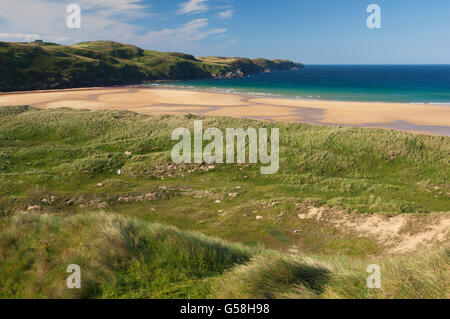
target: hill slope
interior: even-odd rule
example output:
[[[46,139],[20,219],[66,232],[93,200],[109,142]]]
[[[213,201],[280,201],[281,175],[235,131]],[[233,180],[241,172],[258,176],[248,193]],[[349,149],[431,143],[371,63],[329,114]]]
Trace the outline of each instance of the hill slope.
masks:
[[[146,81],[161,80],[178,80],[210,78],[240,77],[265,71],[298,69],[303,67],[301,64],[283,60],[273,60],[257,59],[253,61],[249,59],[231,58],[219,62],[208,59],[197,59],[190,55],[176,52],[168,53],[141,49],[136,46],[107,41],[82,42],[72,46],[66,46],[49,43],[14,43],[0,42],[0,91],[10,91],[40,89],[48,89],[138,83]]]
[[[403,132],[375,129],[365,129],[345,127],[328,127],[286,123],[267,123],[249,120],[225,118],[204,118],[204,128],[215,127],[222,129],[233,127],[278,127],[280,131],[280,170],[275,175],[260,175],[259,164],[241,166],[221,164],[207,174],[211,181],[199,183],[207,187],[217,187],[215,180],[235,184],[234,180],[248,184],[248,199],[279,196],[303,198],[362,212],[407,213],[443,212],[448,211],[450,200],[450,137],[418,135]],[[40,187],[55,190],[70,186],[69,181],[78,186],[68,188],[75,193],[82,191],[80,185],[86,185],[88,193],[92,193],[91,183],[110,177],[120,167],[123,173],[122,178],[132,178],[134,183],[147,176],[157,181],[164,176],[164,181],[173,179],[188,182],[201,179],[203,174],[193,163],[194,171],[188,173],[189,167],[162,167],[158,170],[158,165],[169,165],[171,149],[175,142],[170,141],[170,134],[175,128],[182,127],[192,128],[195,116],[150,116],[127,111],[99,111],[75,110],[63,108],[46,110],[25,106],[0,107],[0,194],[14,195],[17,206],[25,190],[33,188],[35,193]],[[94,187],[95,193],[106,191]],[[133,155],[123,155],[127,150]]]
[[[176,165],[171,163],[170,152],[174,143],[170,139],[171,130],[180,127],[192,128],[195,116],[149,116],[126,111],[93,111],[63,108],[46,110],[25,106],[0,107],[0,297],[155,298],[449,298],[449,216],[450,188],[450,137],[418,135],[387,130],[329,127],[223,118],[203,118],[204,128],[255,127],[280,127],[280,170],[276,175],[262,176],[258,165]],[[82,290],[66,290],[66,266],[77,263],[82,268]],[[369,290],[366,286],[368,264],[378,264],[382,270],[382,290]],[[398,251],[399,246],[411,249]]]
[[[290,256],[267,250],[253,249],[191,232],[180,231],[175,228],[101,212],[81,214],[72,216],[60,216],[28,212],[0,218],[0,298],[232,298],[449,298],[449,264],[450,250],[445,248],[408,257],[386,258],[378,263],[383,271],[383,289],[371,290],[366,287],[367,274],[366,269],[371,259],[339,258],[311,256]],[[68,275],[66,267],[75,263],[81,268],[81,289],[67,289],[66,282]]]

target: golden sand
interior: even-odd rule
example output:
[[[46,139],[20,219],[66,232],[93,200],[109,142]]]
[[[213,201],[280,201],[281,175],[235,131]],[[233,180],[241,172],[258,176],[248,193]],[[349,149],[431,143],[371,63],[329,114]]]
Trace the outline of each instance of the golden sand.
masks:
[[[140,88],[130,87],[118,87],[116,88],[97,88],[11,93],[0,95],[0,105],[29,105],[45,108],[67,107],[92,110],[109,109],[129,110],[147,114],[181,114],[190,113],[211,116],[226,116],[281,121],[301,122],[344,125],[370,126],[384,123],[407,122],[413,125],[450,127],[450,107],[445,105],[436,105],[393,103],[354,102],[315,100],[297,100],[270,98],[258,98],[244,95],[171,89]]]

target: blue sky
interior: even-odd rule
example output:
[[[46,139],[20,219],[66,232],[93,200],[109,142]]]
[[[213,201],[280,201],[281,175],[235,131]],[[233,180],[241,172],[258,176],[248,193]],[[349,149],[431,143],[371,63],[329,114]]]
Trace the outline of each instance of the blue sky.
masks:
[[[450,63],[450,0],[275,0],[69,0],[1,0],[0,5],[0,41],[25,41],[39,39],[67,44],[90,40],[112,40],[136,44],[147,49],[188,52],[198,56],[210,55],[285,58],[309,64],[405,64]],[[66,28],[67,6],[73,3],[79,4],[82,10],[82,29],[70,29]],[[381,9],[382,29],[369,29],[366,25],[367,14],[366,9],[369,4],[378,4]]]

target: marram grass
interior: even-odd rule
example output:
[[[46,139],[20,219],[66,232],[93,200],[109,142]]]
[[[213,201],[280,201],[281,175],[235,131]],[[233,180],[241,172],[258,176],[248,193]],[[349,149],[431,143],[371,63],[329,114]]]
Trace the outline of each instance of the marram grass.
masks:
[[[356,214],[364,213],[401,214],[425,217],[449,212],[450,203],[450,138],[386,130],[271,123],[227,118],[203,118],[203,128],[280,127],[280,172],[262,177],[258,165],[221,165],[205,170],[198,165],[171,166],[170,151],[175,142],[169,140],[172,130],[179,127],[193,128],[193,121],[198,116],[148,116],[126,111],[93,111],[63,108],[46,110],[25,106],[0,107],[0,297],[9,298],[449,298],[449,249],[444,247],[400,256],[390,256],[375,239],[344,231],[314,220],[302,220],[297,216],[309,207],[330,207]],[[82,270],[82,290],[66,289],[67,269],[68,264],[79,264]],[[382,268],[382,290],[374,290],[366,288],[367,266],[374,263]],[[294,245],[297,253],[288,252]]]
[[[382,270],[382,290],[368,289],[366,285],[367,274],[365,269],[372,260],[346,257],[300,256],[295,257],[264,249],[253,249],[196,233],[180,231],[173,227],[150,223],[102,212],[80,214],[72,216],[57,216],[37,213],[23,212],[2,219],[0,231],[0,297],[5,298],[449,298],[449,258],[450,252],[448,248],[414,254],[407,257],[392,257],[377,261]],[[66,289],[66,267],[70,264],[78,264],[81,268],[82,280],[81,289]]]

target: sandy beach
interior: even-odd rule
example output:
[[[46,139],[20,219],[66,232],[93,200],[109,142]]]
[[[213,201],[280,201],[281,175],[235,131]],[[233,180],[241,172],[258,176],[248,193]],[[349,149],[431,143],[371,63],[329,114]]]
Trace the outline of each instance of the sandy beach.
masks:
[[[29,105],[44,108],[70,107],[70,108],[95,110],[108,109],[129,110],[146,114],[183,114],[190,113],[208,116],[225,116],[274,121],[300,122],[309,124],[342,125],[394,129],[433,134],[450,135],[450,105],[437,105],[393,103],[353,102],[314,100],[299,100],[276,98],[262,98],[245,95],[172,89],[139,88],[135,87],[109,87],[28,92],[8,93],[0,94],[0,106],[11,105]]]

